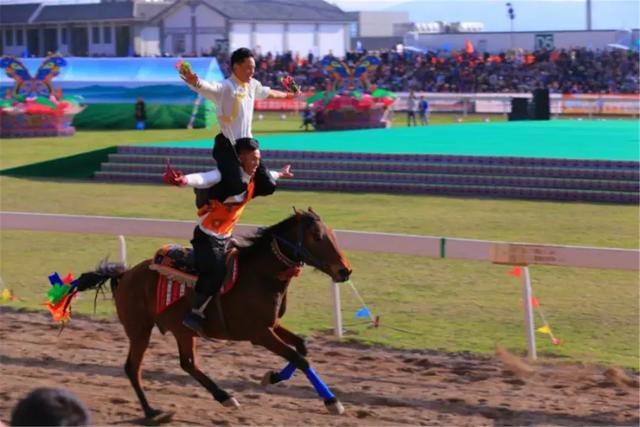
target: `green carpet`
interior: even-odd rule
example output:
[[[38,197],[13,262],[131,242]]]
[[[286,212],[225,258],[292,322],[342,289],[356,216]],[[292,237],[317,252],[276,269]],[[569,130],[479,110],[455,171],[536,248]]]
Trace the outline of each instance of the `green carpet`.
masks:
[[[424,154],[519,157],[612,160],[640,161],[640,132],[639,122],[630,120],[589,121],[569,120],[554,120],[550,121],[536,121],[462,124],[391,129],[324,132],[313,132],[298,134],[257,136],[263,150],[350,152],[402,154]],[[169,146],[191,148],[208,148],[212,147],[213,131],[212,139],[148,144],[152,146]]]

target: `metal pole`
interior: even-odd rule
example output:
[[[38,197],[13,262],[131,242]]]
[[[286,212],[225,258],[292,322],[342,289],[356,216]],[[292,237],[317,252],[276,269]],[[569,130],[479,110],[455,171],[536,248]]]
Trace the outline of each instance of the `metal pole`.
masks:
[[[523,269],[524,272],[523,277],[523,294],[525,313],[525,323],[528,345],[528,357],[532,360],[536,360],[537,358],[534,329],[534,322],[532,300],[532,293],[530,277],[528,267],[524,266]]]
[[[586,23],[587,31],[591,31],[592,30],[591,11],[591,0],[586,0]]]
[[[119,241],[120,255],[120,261],[126,268],[127,264],[127,260],[126,245],[125,238],[122,234],[118,236]]]
[[[338,283],[332,282],[332,290],[334,306],[334,332],[336,337],[340,339],[342,338],[343,334],[342,324],[341,311],[340,288]]]

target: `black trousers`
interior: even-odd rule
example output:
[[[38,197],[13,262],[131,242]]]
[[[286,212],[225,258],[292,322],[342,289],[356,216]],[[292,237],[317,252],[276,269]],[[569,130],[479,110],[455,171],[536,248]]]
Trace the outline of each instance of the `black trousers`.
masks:
[[[247,190],[247,184],[242,181],[242,169],[238,155],[230,140],[220,133],[216,136],[212,154],[217,163],[217,167],[221,174],[221,182],[217,184],[214,198],[221,202],[232,196],[242,193]],[[276,184],[265,165],[261,161],[255,175],[255,185],[260,187],[270,194],[275,190]],[[269,188],[273,189],[269,192]]]
[[[226,264],[225,260],[226,248],[229,238],[220,239],[206,234],[196,225],[191,243],[193,247],[195,264],[198,274],[198,278],[196,284],[196,292],[210,296],[215,295],[221,287],[226,273]]]

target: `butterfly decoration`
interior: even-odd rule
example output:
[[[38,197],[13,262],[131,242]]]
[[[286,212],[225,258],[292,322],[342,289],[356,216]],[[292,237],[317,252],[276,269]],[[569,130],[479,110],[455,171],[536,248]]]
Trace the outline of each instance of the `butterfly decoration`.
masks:
[[[13,92],[14,96],[20,95],[30,97],[44,96],[47,97],[53,94],[53,89],[51,80],[60,73],[60,68],[67,65],[66,59],[59,55],[51,55],[45,59],[39,67],[35,76],[36,77],[32,77],[29,71],[20,60],[11,56],[5,56],[0,59],[0,68],[4,69],[8,77],[15,79],[15,84]]]
[[[334,90],[352,90],[362,88],[367,89],[369,85],[367,78],[367,74],[376,70],[381,63],[380,58],[371,55],[363,58],[354,66],[349,66],[342,61],[332,56],[327,56],[322,59],[321,63],[325,71],[334,81]]]

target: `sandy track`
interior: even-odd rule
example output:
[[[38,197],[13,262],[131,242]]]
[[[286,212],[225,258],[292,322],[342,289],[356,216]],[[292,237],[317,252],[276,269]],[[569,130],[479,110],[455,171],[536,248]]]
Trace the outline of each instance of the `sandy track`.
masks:
[[[160,409],[177,411],[172,424],[215,425],[515,425],[638,425],[639,396],[637,387],[624,387],[608,381],[600,368],[574,365],[539,364],[535,374],[524,380],[509,374],[500,360],[461,354],[446,354],[427,351],[402,351],[340,343],[318,336],[310,340],[309,351],[311,364],[344,403],[346,415],[330,416],[304,377],[297,373],[291,381],[264,388],[258,384],[265,370],[284,367],[284,361],[262,349],[246,343],[200,343],[200,363],[206,372],[240,401],[242,407],[235,411],[224,408],[214,401],[206,391],[180,369],[173,337],[155,332],[144,362],[146,391],[152,405]],[[91,410],[94,424],[137,424],[142,413],[123,371],[128,344],[120,323],[76,316],[60,337],[47,314],[0,307],[0,327],[2,378],[0,386],[0,412],[3,421],[8,422],[11,409],[19,398],[35,387],[62,386],[79,395]]]

